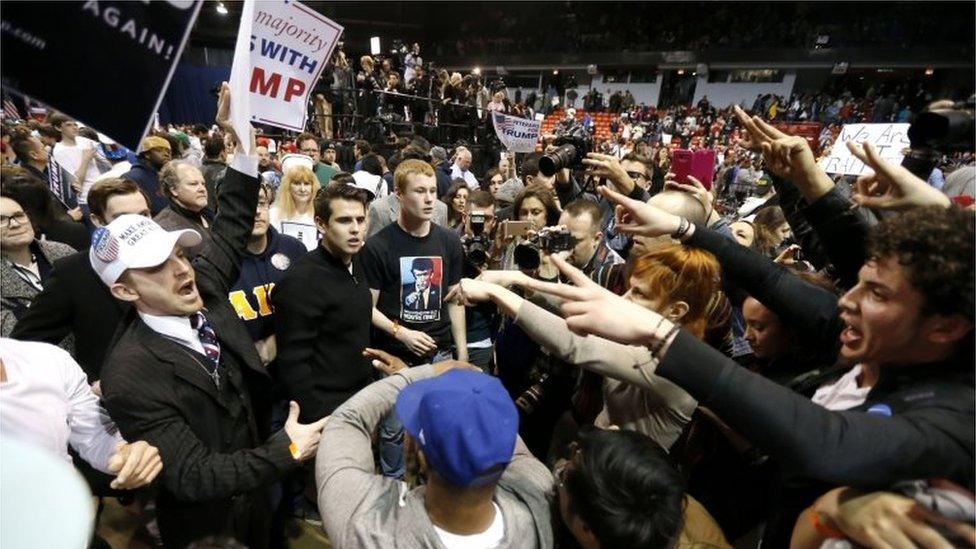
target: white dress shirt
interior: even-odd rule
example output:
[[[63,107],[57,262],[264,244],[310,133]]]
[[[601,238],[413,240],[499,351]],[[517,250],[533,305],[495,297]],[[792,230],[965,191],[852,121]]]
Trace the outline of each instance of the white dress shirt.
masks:
[[[162,336],[206,356],[205,349],[200,341],[198,331],[192,328],[190,321],[188,317],[175,316],[159,316],[138,312],[139,316],[148,327]]]
[[[480,185],[472,172],[468,170],[463,172],[458,165],[454,164],[451,169],[452,184],[454,179],[463,179],[466,183],[470,190],[479,190]]]
[[[0,343],[0,355],[6,374],[6,381],[0,382],[0,430],[4,437],[8,436],[45,449],[70,462],[67,448],[69,444],[88,462],[98,470],[110,474],[107,465],[118,444],[125,441],[89,386],[86,375],[68,353],[54,345],[1,338]]]

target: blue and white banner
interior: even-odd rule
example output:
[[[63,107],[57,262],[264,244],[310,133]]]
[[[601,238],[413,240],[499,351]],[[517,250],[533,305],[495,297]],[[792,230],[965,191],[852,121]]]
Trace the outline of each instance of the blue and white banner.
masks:
[[[493,111],[492,118],[495,132],[501,142],[509,152],[528,153],[535,152],[537,143],[539,139],[541,130],[541,121],[531,120],[503,114]]]

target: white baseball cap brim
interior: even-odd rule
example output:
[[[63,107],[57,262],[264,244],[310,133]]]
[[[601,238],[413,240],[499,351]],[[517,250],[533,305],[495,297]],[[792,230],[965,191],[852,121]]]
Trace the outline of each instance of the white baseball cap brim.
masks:
[[[167,231],[148,218],[134,215],[124,215],[112,222],[109,226],[98,229],[93,239],[93,244],[89,251],[89,257],[92,267],[106,286],[110,286],[116,282],[126,270],[156,267],[168,259],[175,246],[192,247],[202,243],[202,237],[196,230],[190,229]]]

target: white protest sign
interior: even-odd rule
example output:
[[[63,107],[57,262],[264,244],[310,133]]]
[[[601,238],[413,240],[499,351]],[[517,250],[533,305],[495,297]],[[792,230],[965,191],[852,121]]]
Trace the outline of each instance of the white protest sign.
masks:
[[[540,135],[541,127],[541,122],[507,115],[493,111],[492,116],[495,132],[502,144],[511,152],[526,153],[534,152]]]
[[[296,131],[303,131],[306,121],[308,97],[330,58],[344,28],[299,2],[291,0],[245,0],[239,30],[230,82],[232,94],[232,122],[241,139],[246,139],[248,122],[257,122]]]
[[[902,162],[904,150],[911,146],[907,134],[910,124],[904,123],[881,123],[879,124],[850,124],[843,126],[842,130],[832,148],[829,156],[820,160],[819,165],[826,173],[850,175],[861,175],[866,171],[871,171],[862,162],[852,155],[846,145],[846,141],[853,141],[858,144],[867,141],[873,144],[883,160],[897,165]]]

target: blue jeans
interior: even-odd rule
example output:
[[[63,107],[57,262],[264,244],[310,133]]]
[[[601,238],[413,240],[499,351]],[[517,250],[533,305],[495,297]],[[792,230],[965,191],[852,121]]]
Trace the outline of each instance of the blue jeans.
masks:
[[[384,476],[400,479],[405,477],[405,463],[403,452],[404,428],[394,409],[381,420],[379,427],[379,439],[378,452],[381,471]],[[451,349],[443,350],[439,349],[431,360],[431,364],[452,359],[452,353]]]
[[[472,364],[481,368],[483,372],[489,375],[492,375],[493,351],[493,347],[475,348],[468,347],[469,362]]]

